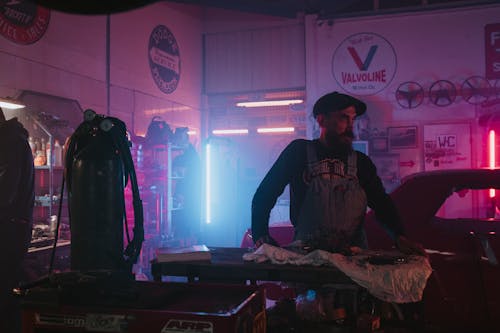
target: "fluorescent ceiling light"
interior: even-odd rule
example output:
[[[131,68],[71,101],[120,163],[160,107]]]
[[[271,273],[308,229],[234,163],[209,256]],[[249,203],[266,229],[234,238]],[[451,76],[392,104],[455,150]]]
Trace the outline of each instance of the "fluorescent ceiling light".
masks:
[[[194,130],[190,130],[186,133],[189,135],[196,135],[196,131]]]
[[[290,133],[295,131],[294,127],[278,127],[274,128],[257,128],[257,133]]]
[[[13,99],[7,98],[0,98],[0,107],[6,108],[9,109],[18,109],[26,107],[27,106],[18,101]]]
[[[221,129],[219,130],[214,130],[213,129],[212,134],[217,135],[222,135],[241,134],[248,134],[248,129]]]
[[[191,107],[183,105],[179,105],[179,106],[168,107],[155,109],[149,109],[144,111],[144,114],[147,115],[162,115],[166,114],[170,112],[179,111],[187,111],[192,109]]]
[[[288,100],[272,100],[266,101],[244,102],[240,102],[236,103],[236,106],[241,107],[256,107],[277,106],[283,106],[303,103],[303,99],[290,99]]]

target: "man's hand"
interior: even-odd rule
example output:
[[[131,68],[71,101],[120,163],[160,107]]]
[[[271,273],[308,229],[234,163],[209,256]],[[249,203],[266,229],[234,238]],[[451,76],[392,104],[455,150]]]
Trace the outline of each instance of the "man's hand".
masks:
[[[427,257],[427,253],[426,253],[424,248],[421,244],[412,241],[403,236],[397,236],[395,244],[397,249],[401,251],[402,253],[406,254],[415,255],[419,255]]]
[[[266,235],[259,238],[259,239],[255,241],[255,245],[257,248],[264,244],[264,243],[275,246],[279,247],[279,245],[270,235]]]

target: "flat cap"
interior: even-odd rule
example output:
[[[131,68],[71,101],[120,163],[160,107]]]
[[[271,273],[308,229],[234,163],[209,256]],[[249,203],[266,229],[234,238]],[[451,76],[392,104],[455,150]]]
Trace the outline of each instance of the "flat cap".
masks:
[[[313,110],[313,114],[315,118],[319,114],[326,114],[330,112],[343,110],[351,106],[354,106],[358,117],[366,112],[366,104],[360,100],[349,95],[344,94],[336,92],[332,92],[325,95],[319,98],[314,105]]]

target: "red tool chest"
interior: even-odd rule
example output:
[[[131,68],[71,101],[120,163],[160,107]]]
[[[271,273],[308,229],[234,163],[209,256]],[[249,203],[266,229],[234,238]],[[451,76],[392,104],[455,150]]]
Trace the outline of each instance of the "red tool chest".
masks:
[[[111,282],[73,282],[64,284],[50,282],[25,290],[22,302],[23,333],[97,332],[102,333],[112,332],[123,333],[229,333],[233,332],[244,333],[266,333],[265,303],[265,296],[263,290],[255,286],[195,283],[168,283],[139,281],[115,283]]]

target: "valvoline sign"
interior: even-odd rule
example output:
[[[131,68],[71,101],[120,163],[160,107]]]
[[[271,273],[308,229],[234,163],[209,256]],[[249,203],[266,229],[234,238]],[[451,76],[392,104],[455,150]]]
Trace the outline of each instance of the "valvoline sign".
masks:
[[[358,95],[371,95],[379,92],[388,86],[395,74],[397,65],[396,55],[392,46],[385,38],[373,33],[359,33],[347,37],[337,48],[333,55],[332,64],[332,74],[339,85],[345,90],[350,93]]]

